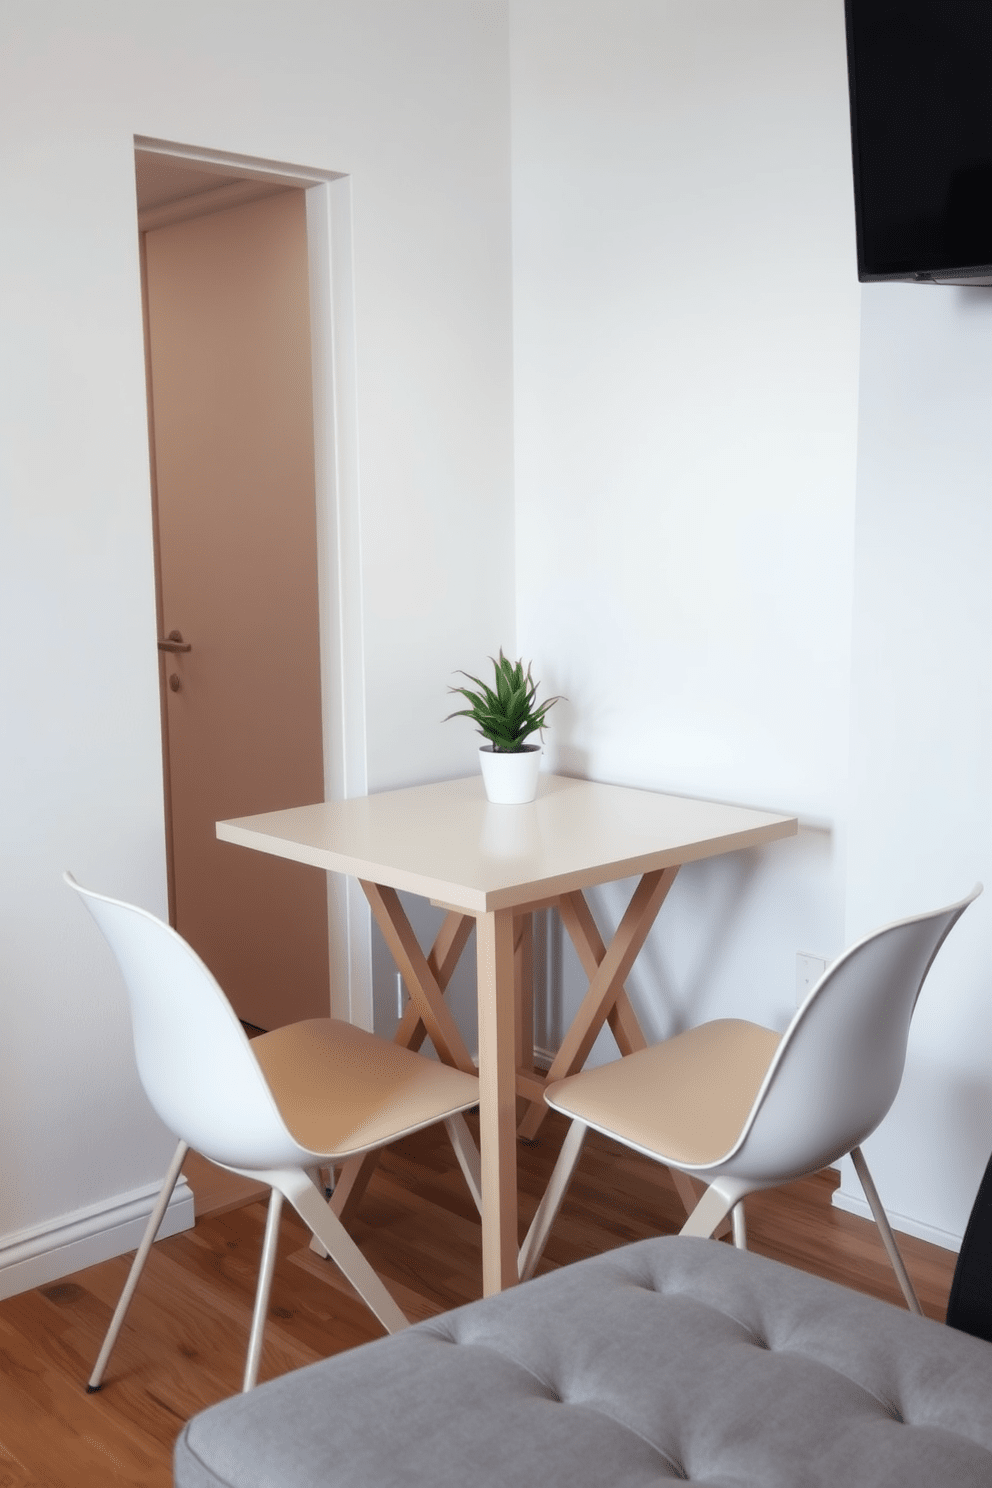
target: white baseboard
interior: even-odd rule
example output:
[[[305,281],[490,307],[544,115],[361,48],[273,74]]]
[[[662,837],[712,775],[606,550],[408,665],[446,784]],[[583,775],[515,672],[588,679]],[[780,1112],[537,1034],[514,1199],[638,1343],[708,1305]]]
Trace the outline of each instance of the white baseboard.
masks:
[[[160,1188],[158,1184],[137,1189],[0,1239],[0,1300],[54,1281],[85,1268],[137,1248]],[[182,1174],[174,1191],[160,1229],[161,1238],[194,1226],[193,1194]]]
[[[963,1238],[896,1213],[886,1207],[886,1213],[893,1230],[913,1236],[950,1251],[959,1252]],[[836,1189],[832,1196],[832,1205],[843,1211],[874,1221],[870,1207],[865,1199],[847,1195]]]

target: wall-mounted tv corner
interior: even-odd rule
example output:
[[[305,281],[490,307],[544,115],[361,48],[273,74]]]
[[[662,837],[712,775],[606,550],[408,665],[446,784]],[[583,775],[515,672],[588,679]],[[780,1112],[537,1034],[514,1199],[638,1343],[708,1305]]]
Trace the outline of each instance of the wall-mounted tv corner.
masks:
[[[866,282],[893,280],[957,284],[992,284],[992,0],[845,0],[846,12],[859,280]]]

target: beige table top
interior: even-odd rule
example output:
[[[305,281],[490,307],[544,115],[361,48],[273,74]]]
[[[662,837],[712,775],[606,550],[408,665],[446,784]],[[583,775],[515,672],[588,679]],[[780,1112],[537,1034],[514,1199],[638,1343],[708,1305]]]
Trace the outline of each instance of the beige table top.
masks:
[[[219,839],[441,901],[468,914],[490,913],[601,883],[760,844],[797,833],[797,818],[735,806],[547,774],[541,776],[536,801],[525,805],[493,805],[487,801],[480,776],[283,810],[216,823]]]

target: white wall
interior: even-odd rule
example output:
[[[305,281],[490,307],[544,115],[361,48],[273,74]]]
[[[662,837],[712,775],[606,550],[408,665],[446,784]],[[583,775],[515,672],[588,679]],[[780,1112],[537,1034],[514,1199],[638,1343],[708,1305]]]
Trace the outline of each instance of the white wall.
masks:
[[[589,776],[794,810],[804,824],[798,841],[684,870],[630,981],[644,1020],[657,1035],[732,1009],[781,1027],[794,1002],[796,950],[830,956],[872,925],[954,898],[990,874],[990,696],[992,511],[988,499],[988,390],[992,380],[992,292],[856,285],[842,0],[578,0],[512,5],[518,640],[552,691],[566,692],[548,741],[551,764]],[[944,948],[916,1013],[904,1086],[893,1112],[866,1149],[896,1225],[952,1246],[959,1240],[992,1139],[992,1078],[988,1067],[990,901],[978,901]],[[545,1039],[551,1046],[583,986],[574,957],[551,928]],[[631,885],[616,885],[597,896],[601,919],[615,924]],[[845,1167],[839,1203],[864,1211],[852,1172]]]
[[[454,773],[465,764],[465,740],[441,724],[450,669],[513,635],[508,49],[504,4],[461,0],[289,0],[279,6],[199,0],[154,7],[115,0],[5,6],[0,67],[0,189],[5,211],[0,256],[0,599],[3,629],[3,730],[0,744],[3,1039],[0,1043],[0,1291],[81,1265],[82,1252],[47,1255],[59,1241],[96,1235],[120,1218],[122,1195],[142,1207],[172,1145],[137,1089],[120,983],[92,925],[58,877],[66,864],[83,880],[164,911],[166,901],[153,577],[133,156],[135,134],[350,174],[352,179],[365,674],[369,787]],[[34,1270],[16,1272],[9,1263],[29,1252]]]
[[[508,0],[477,0],[287,0],[282,6],[184,0],[169,6],[9,2],[0,54],[0,283],[0,621],[4,628],[0,762],[3,822],[0,1271],[30,1284],[81,1263],[79,1250],[51,1258],[58,1239],[99,1235],[146,1202],[170,1144],[136,1088],[119,981],[84,914],[58,880],[61,868],[162,910],[165,886],[151,544],[132,156],[134,133],[351,174],[353,211],[367,775],[370,789],[472,769],[472,731],[442,724],[445,679],[502,644],[523,651],[551,690],[566,692],[548,742],[551,765],[597,777],[799,811],[806,825],[797,841],[684,870],[631,982],[648,1026],[657,1033],[733,1008],[782,1025],[792,1006],[796,950],[832,954],[864,926],[988,878],[987,524],[981,496],[989,314],[984,293],[886,288],[865,292],[860,490],[855,524],[858,330],[841,0]],[[992,1126],[986,1031],[987,907],[980,902],[956,931],[920,1008],[904,1099],[871,1150],[883,1196],[906,1223],[958,1235]],[[551,937],[548,1041],[579,992],[575,968]],[[597,898],[603,920],[619,917],[622,885]]]
[[[992,377],[992,290],[892,284],[865,286],[863,298],[852,710],[850,847],[846,919],[851,938],[879,922],[963,895],[980,878],[987,892],[962,918],[935,964],[917,1007],[903,1087],[890,1117],[866,1147],[884,1200],[904,1227],[948,1244],[960,1237],[992,1142],[992,898],[992,687],[992,506],[989,475],[988,418]],[[845,1172],[844,1191],[857,1208],[860,1192],[852,1172]]]
[[[793,1007],[797,950],[832,955],[843,946],[844,856],[857,398],[858,319],[842,6],[839,0],[610,0],[522,0],[512,6],[513,156],[518,642],[552,692],[566,693],[547,740],[552,765],[597,778],[799,812],[805,826],[799,841],[683,870],[631,980],[646,1022],[659,1034],[733,1007],[782,1025]],[[599,913],[615,924],[623,903],[621,888],[599,895]],[[566,948],[561,996],[568,1007],[579,994]]]

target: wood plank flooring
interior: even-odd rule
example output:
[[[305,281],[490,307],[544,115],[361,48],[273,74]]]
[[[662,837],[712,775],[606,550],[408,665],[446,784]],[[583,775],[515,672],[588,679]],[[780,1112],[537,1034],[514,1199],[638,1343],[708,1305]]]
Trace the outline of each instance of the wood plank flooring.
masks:
[[[100,1393],[88,1396],[84,1387],[131,1260],[125,1256],[0,1303],[0,1488],[95,1488],[100,1485],[171,1488],[171,1447],[184,1421],[197,1410],[239,1389],[266,1211],[250,1187],[191,1156],[188,1175],[197,1198],[197,1227],[156,1244]],[[442,1130],[420,1133],[385,1153],[350,1231],[409,1316],[415,1320],[471,1300],[481,1293],[481,1251],[478,1219]],[[654,1234],[672,1232],[682,1224],[681,1206],[665,1170],[591,1134],[569,1196],[552,1236],[542,1270]],[[831,1208],[832,1174],[822,1174],[746,1202],[751,1249],[899,1303],[898,1289],[873,1224]],[[285,1210],[261,1376],[262,1380],[382,1335],[380,1328],[334,1267],[311,1253],[304,1225]],[[911,1238],[899,1239],[926,1313],[942,1320],[955,1260],[953,1254]],[[521,1224],[528,1223],[560,1145],[565,1125],[552,1115],[535,1146],[520,1145]]]

